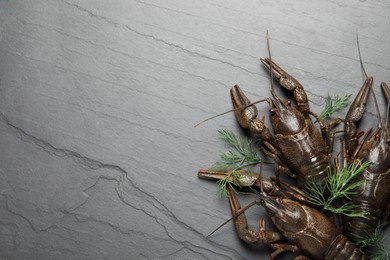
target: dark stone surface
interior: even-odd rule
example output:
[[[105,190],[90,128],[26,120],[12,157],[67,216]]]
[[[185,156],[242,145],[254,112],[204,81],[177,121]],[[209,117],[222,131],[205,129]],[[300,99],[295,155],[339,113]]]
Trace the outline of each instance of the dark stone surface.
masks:
[[[207,240],[205,236],[231,216],[226,199],[216,196],[216,184],[196,178],[197,169],[210,167],[225,148],[216,131],[223,128],[239,131],[232,114],[215,119],[197,128],[192,127],[201,120],[231,108],[228,88],[239,83],[253,100],[269,96],[269,74],[260,66],[259,57],[267,56],[265,31],[270,30],[273,59],[295,76],[305,86],[314,112],[320,112],[327,94],[356,94],[363,80],[358,58],[355,35],[359,31],[362,53],[367,71],[376,79],[375,90],[379,97],[379,81],[390,82],[389,17],[390,7],[387,1],[189,1],[185,0],[151,1],[130,1],[0,0],[0,168],[0,259],[260,259],[268,254],[266,248],[255,249],[240,243],[230,223]],[[362,128],[376,125],[375,109],[371,98]],[[259,216],[265,216],[264,211],[252,208],[249,214],[253,227],[257,226]],[[380,109],[386,110],[384,98],[379,98]],[[268,109],[265,103],[258,107],[265,115]]]

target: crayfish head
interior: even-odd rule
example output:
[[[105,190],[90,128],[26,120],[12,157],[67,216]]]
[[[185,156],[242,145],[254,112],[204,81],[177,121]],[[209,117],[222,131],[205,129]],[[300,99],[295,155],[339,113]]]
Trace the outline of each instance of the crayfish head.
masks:
[[[294,107],[292,107],[290,101],[284,101],[273,93],[274,97],[269,105],[271,106],[270,111],[270,118],[273,129],[276,134],[288,135],[297,133],[302,130],[305,125],[305,119],[303,115]]]
[[[304,220],[306,219],[306,213],[301,204],[298,203],[289,199],[284,199],[267,196],[263,198],[264,207],[266,207],[268,211],[271,216],[273,222],[281,232],[297,232],[305,228],[306,224]]]

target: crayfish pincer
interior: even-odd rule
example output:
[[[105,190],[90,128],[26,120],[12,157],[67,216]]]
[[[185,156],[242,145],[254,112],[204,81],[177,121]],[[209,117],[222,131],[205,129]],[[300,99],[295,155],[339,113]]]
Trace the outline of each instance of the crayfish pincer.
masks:
[[[328,130],[343,120],[336,119],[328,124],[323,123],[319,117],[314,113],[310,109],[307,96],[301,84],[272,61],[268,58],[260,59],[264,65],[271,71],[273,76],[278,80],[281,86],[288,90],[293,92],[296,103],[296,107],[291,106],[291,102],[281,99],[275,92],[273,88],[271,90],[272,98],[266,99],[270,106],[270,119],[274,134],[272,134],[265,124],[263,120],[257,119],[258,112],[256,108],[245,95],[239,86],[234,86],[231,90],[231,96],[236,118],[241,127],[250,131],[256,138],[260,139],[260,148],[265,154],[273,159],[278,165],[276,169],[276,175],[278,178],[280,172],[283,172],[294,178],[297,178],[299,188],[304,188],[307,181],[312,180],[318,185],[323,186],[328,172],[332,166],[331,162],[334,136],[334,132]],[[321,131],[315,126],[310,116],[313,116],[319,124]]]

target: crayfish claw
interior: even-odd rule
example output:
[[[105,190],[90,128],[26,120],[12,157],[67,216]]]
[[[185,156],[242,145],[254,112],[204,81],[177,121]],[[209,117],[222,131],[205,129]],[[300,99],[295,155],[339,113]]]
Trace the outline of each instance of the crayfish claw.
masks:
[[[263,64],[268,70],[272,70],[272,73],[275,78],[279,80],[284,77],[284,75],[288,74],[269,58],[260,58],[260,60]]]
[[[386,116],[390,115],[389,114],[390,104],[390,89],[388,85],[384,82],[382,82],[381,85],[381,87],[385,97],[388,104],[388,106]],[[387,124],[389,121],[389,120],[387,117],[386,120]],[[389,127],[390,126],[386,125],[386,129],[389,129]]]
[[[245,95],[239,86],[235,84],[235,86],[231,88],[230,92],[234,110],[236,118],[241,127],[248,130],[257,138],[270,141],[272,138],[268,128],[267,128],[262,120],[257,119],[258,111],[255,105],[251,103],[249,99]],[[270,102],[267,98],[266,100],[262,100],[259,102],[265,101]]]
[[[228,194],[229,203],[231,210],[236,231],[240,239],[249,244],[263,244],[263,243],[267,244],[275,242],[284,238],[279,232],[270,231],[266,231],[263,224],[260,222],[259,230],[249,228],[245,214],[245,213],[241,207],[236,195],[233,189],[229,186],[227,186],[229,196]]]
[[[294,100],[296,101],[297,107],[300,112],[308,118],[310,111],[307,95],[302,85],[295,78],[290,75],[275,63],[269,58],[262,58],[261,61],[269,70],[271,70],[272,74],[279,82],[282,87],[292,92],[294,96]],[[272,95],[276,98],[275,91],[271,90]]]
[[[381,82],[381,87],[384,94],[388,103],[390,102],[390,89],[388,85],[384,82]]]
[[[355,99],[352,103],[345,119],[346,124],[348,122],[355,123],[355,124],[360,121],[364,113],[369,93],[373,83],[373,79],[372,77],[368,77],[363,84],[358,94]]]
[[[250,123],[257,117],[258,113],[258,111],[255,105],[250,105],[251,103],[250,101],[245,95],[241,89],[238,85],[233,86],[230,91],[232,103],[233,103],[233,107],[235,110],[235,114],[236,118],[242,128],[247,129],[250,127]]]
[[[358,124],[363,116],[366,107],[366,103],[373,83],[373,77],[368,77],[363,84],[359,92],[352,103],[348,112],[345,119],[345,126],[344,131],[346,138],[346,145],[349,153],[353,153],[356,149],[358,145],[358,140],[357,136],[358,134]]]
[[[258,175],[254,172],[252,172],[244,170],[238,170],[234,171],[230,170],[216,170],[209,169],[205,170],[199,170],[198,173],[198,177],[201,178],[213,180],[224,180],[229,177],[228,181],[233,183],[241,187],[245,187],[256,186],[257,184]]]
[[[272,75],[278,80],[281,85],[282,86],[288,90],[293,91],[297,88],[301,88],[303,89],[302,85],[293,77],[290,75],[285,71],[269,58],[260,58],[261,61],[265,66],[268,70],[272,70]]]

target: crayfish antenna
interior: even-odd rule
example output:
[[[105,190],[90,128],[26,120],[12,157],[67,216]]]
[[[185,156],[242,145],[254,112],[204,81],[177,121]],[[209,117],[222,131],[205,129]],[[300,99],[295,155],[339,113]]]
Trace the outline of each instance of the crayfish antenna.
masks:
[[[268,29],[266,32],[266,37],[267,45],[270,67],[270,76],[271,90],[271,94],[273,98],[274,105],[276,105],[276,107],[285,107],[285,105],[283,101],[281,99],[276,93],[274,85],[274,81],[272,65],[272,60],[270,47],[269,34]],[[272,108],[271,109],[272,111]]]
[[[232,220],[240,215],[246,211],[246,210],[255,205],[258,204],[258,201],[256,200],[250,203],[246,206],[238,211],[237,211],[235,215],[231,217],[215,229],[208,235],[205,237],[207,238],[209,237],[221,228]]]
[[[278,103],[280,106],[284,106],[284,104],[276,93],[275,91],[274,82],[273,71],[272,67],[270,67],[270,77],[271,89],[271,93],[274,99],[274,102]],[[268,53],[269,59],[271,64],[272,64],[272,60],[270,46],[270,42],[269,33],[267,29],[266,33],[266,37]]]
[[[258,103],[265,102],[265,101],[270,102],[270,99],[268,98],[264,99],[262,99],[251,103],[246,105],[245,107],[241,107],[217,114],[211,117],[205,119],[193,126],[196,127],[197,127],[205,122],[206,122],[217,117],[233,112],[244,109],[250,106]],[[280,101],[280,100],[276,95],[274,88],[273,77],[272,69],[270,69],[271,87],[271,93],[275,100]],[[267,29],[266,34],[267,44],[269,57],[270,61],[272,61],[271,56],[270,46],[269,39],[269,34]]]
[[[368,78],[368,75],[364,67],[361,55],[359,40],[358,32],[357,31],[356,36],[357,45],[358,49],[359,59],[361,67],[366,79]]]
[[[372,91],[375,105],[377,113],[378,119],[378,129],[382,129],[383,128],[381,116],[380,112],[379,107],[376,96],[374,91]]]
[[[259,175],[258,179],[260,183],[259,184],[260,188],[260,192],[263,193],[264,191],[263,184],[262,173],[263,165],[263,161],[261,161]]]
[[[244,109],[252,105],[257,104],[263,102],[269,102],[269,99],[267,98],[265,99],[261,99],[248,104],[246,106],[242,107],[240,107],[230,110],[217,114],[211,117],[205,119],[193,126],[195,127],[195,128],[204,123],[217,117],[233,112]]]
[[[270,68],[270,72],[271,88],[271,92],[272,96],[276,99],[276,95],[274,85],[273,79],[273,75],[272,68]],[[266,39],[267,43],[268,55],[270,60],[270,64],[272,64],[272,61],[270,47],[269,36],[269,32],[267,29],[266,34]]]

